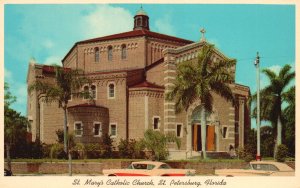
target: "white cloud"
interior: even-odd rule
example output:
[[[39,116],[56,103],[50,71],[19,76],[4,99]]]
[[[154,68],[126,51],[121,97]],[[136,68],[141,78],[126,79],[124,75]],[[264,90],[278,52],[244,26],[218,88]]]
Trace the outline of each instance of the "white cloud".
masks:
[[[17,96],[17,101],[16,103],[22,104],[26,104],[27,102],[27,84],[19,84],[16,94]]]
[[[4,68],[4,76],[5,80],[11,80],[12,76],[11,70],[10,72],[8,69]]]
[[[168,14],[164,14],[164,16],[159,19],[155,21],[154,25],[158,32],[170,35],[176,35],[175,28],[172,24],[171,21],[171,16]]]
[[[49,56],[51,57],[47,57],[45,60],[43,64],[50,65],[54,65],[52,64],[58,65],[62,65],[61,62],[61,60],[62,58],[58,56]]]
[[[269,69],[276,73],[277,75],[279,73],[282,67],[283,66],[278,65],[274,65],[267,68],[268,69]]]
[[[85,27],[82,27],[84,36],[89,38],[92,37],[99,37],[112,34],[129,31],[132,30],[133,26],[133,17],[128,10],[118,7],[114,7],[107,5],[99,5],[94,11],[87,15],[83,17],[82,23],[81,24]]]
[[[54,45],[53,41],[52,41],[48,39],[44,41],[43,45],[44,47],[49,49],[53,47],[54,47]]]

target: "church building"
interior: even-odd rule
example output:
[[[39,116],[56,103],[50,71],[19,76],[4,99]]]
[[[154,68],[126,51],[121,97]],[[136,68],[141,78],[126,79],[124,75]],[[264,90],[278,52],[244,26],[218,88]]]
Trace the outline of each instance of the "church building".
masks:
[[[147,13],[141,8],[134,17],[133,31],[125,32],[76,42],[62,60],[63,67],[83,70],[86,77],[92,80],[92,84],[84,85],[82,90],[91,92],[93,98],[93,102],[89,99],[72,97],[69,102],[68,113],[68,131],[74,133],[75,141],[83,143],[95,143],[100,142],[102,134],[107,133],[114,139],[115,144],[119,143],[120,139],[136,139],[143,138],[144,133],[148,128],[165,133],[174,133],[181,141],[181,148],[177,148],[175,144],[168,144],[170,156],[178,159],[196,155],[202,150],[201,142],[200,115],[201,102],[197,101],[186,110],[175,114],[175,102],[165,100],[165,95],[174,85],[176,74],[176,65],[188,60],[196,60],[199,50],[204,46],[209,44],[204,37],[198,43],[188,40],[151,31]],[[228,152],[230,148],[235,148],[244,146],[248,130],[250,129],[250,111],[247,101],[250,94],[249,87],[231,82],[230,86],[236,98],[235,106],[218,95],[214,93],[213,113],[207,117],[207,142],[206,151],[211,152]],[[63,130],[63,110],[59,108],[57,103],[47,104],[42,100],[42,95],[34,91],[28,94],[27,115],[30,122],[33,141],[39,139],[44,143],[55,143],[57,139],[55,132],[59,129]],[[32,61],[29,65],[27,80],[28,86],[37,80],[52,81],[55,75],[53,67],[36,63]],[[222,60],[231,59],[215,48],[211,59],[212,63]],[[235,75],[235,65],[230,71]]]

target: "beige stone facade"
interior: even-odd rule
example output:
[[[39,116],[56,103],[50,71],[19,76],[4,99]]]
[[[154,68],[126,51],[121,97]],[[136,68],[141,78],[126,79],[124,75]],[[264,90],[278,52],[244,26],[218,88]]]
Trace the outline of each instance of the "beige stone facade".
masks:
[[[133,31],[77,42],[70,50],[62,61],[64,68],[80,69],[84,71],[85,75],[94,82],[90,85],[85,86],[81,89],[87,89],[95,94],[93,102],[86,99],[73,97],[69,102],[68,115],[68,130],[73,131],[77,142],[90,143],[99,142],[103,133],[109,133],[117,144],[120,139],[141,139],[146,129],[155,129],[164,133],[175,133],[181,140],[181,146],[180,151],[200,151],[198,140],[200,140],[197,127],[199,123],[199,111],[200,101],[196,101],[187,111],[176,114],[174,108],[174,103],[165,100],[165,95],[172,87],[176,74],[176,65],[183,61],[196,59],[198,51],[208,42],[195,42],[150,31],[148,24],[148,16],[142,12],[138,12],[135,18]],[[249,108],[246,102],[250,94],[249,88],[232,82],[231,87],[239,103],[234,106],[216,94],[214,96],[213,113],[207,118],[210,143],[209,151],[229,151],[230,147],[243,146],[246,138],[246,130],[250,128]],[[56,139],[55,131],[63,128],[63,112],[56,103],[44,104],[42,99],[43,95],[33,92],[28,95],[27,113],[32,125],[33,140],[38,139],[46,143],[54,143]],[[39,79],[52,83],[54,79],[54,73],[50,71],[49,66],[40,65],[32,62],[29,66],[27,79],[28,85]],[[211,62],[229,58],[216,49]],[[175,145],[169,144],[170,151],[178,150]],[[235,75],[235,67],[228,71]]]

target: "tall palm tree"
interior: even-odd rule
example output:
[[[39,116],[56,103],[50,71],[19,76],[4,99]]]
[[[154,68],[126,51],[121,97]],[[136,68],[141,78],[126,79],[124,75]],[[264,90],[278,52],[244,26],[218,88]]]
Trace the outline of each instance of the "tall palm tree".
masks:
[[[212,93],[214,92],[221,96],[229,101],[234,101],[234,97],[232,92],[228,84],[234,81],[233,75],[230,72],[230,68],[235,65],[236,61],[234,60],[223,60],[212,64],[211,57],[213,53],[214,49],[213,45],[205,44],[201,49],[199,53],[198,58],[196,62],[190,61],[181,62],[181,63],[177,65],[177,74],[173,89],[166,95],[166,99],[171,101],[175,100],[175,106],[177,114],[183,109],[187,110],[191,104],[198,100],[202,101],[201,102],[201,138],[202,146],[203,158],[206,159],[206,118],[207,114],[212,112],[213,104],[213,98]]]
[[[40,93],[43,97],[43,101],[47,103],[58,102],[58,106],[63,109],[64,113],[64,151],[69,155],[69,162],[71,159],[71,155],[68,149],[68,145],[67,120],[67,113],[68,103],[72,95],[86,95],[86,93],[80,92],[81,87],[88,82],[87,78],[83,76],[82,71],[69,69],[53,65],[55,66],[49,67],[55,71],[55,83],[51,83],[41,80],[37,80],[29,86],[29,92],[35,90]],[[70,173],[71,176],[71,172]]]
[[[283,110],[283,116],[285,128],[285,135],[284,133],[285,139],[285,144],[288,146],[289,152],[291,156],[295,156],[295,113],[295,85],[288,90],[288,91],[284,93],[283,97],[285,102],[287,102],[288,106]]]
[[[283,101],[285,94],[286,96],[286,90],[291,81],[295,78],[295,72],[291,72],[291,66],[289,65],[285,65],[279,72],[277,75],[273,70],[269,69],[263,69],[262,71],[268,78],[270,82],[271,83],[260,91],[261,95],[261,119],[271,121],[272,125],[277,128],[277,146],[281,144],[282,144],[282,109],[281,107],[284,100]],[[256,106],[253,111],[254,115],[256,112]],[[252,98],[254,99],[256,98],[256,94],[254,94]]]

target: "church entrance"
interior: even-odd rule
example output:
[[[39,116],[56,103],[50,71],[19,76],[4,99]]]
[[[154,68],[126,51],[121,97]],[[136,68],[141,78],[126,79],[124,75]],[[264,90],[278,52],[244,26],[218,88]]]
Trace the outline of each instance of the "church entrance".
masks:
[[[193,151],[202,151],[202,147],[201,130],[201,125],[196,123],[192,125],[192,145]],[[206,150],[209,151],[215,151],[215,126],[211,125],[207,125],[206,128]]]
[[[192,111],[191,120],[191,140],[192,150],[195,151],[202,151],[201,126],[201,113],[200,115],[201,110],[201,106],[199,105]],[[214,114],[208,114],[207,112],[206,117],[206,123],[207,121],[206,130],[206,151],[216,151],[216,139],[215,126],[213,122],[215,121],[210,118],[214,117]]]

